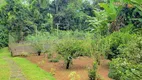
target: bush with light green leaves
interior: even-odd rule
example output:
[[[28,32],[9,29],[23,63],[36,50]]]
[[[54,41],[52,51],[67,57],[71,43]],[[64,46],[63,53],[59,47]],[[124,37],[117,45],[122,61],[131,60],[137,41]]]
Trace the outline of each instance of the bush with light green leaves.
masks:
[[[91,56],[93,54],[94,50],[92,44],[90,39],[90,41],[88,40],[80,40],[72,38],[68,38],[70,39],[64,39],[60,40],[60,41],[57,45],[57,50],[58,54],[60,54],[63,58],[65,62],[66,66],[66,69],[69,69],[70,64],[72,63],[72,59],[76,58],[80,56]]]
[[[118,50],[119,46],[121,46],[126,44],[137,35],[133,34],[131,34],[127,32],[115,32],[106,37],[102,39],[99,45],[100,47],[100,52],[101,50],[103,54],[105,54],[108,59],[117,58],[121,53],[119,49]]]
[[[141,80],[142,78],[142,37],[140,36],[136,36],[138,37],[134,37],[133,40],[129,41],[128,44],[122,45],[118,47],[120,48],[118,48],[121,53],[119,56],[119,58],[113,59],[111,63],[110,61],[110,66],[109,77],[110,77],[117,80]]]
[[[132,63],[128,60],[124,58],[116,58],[118,59],[113,59],[111,63],[110,61],[110,68],[109,66],[110,70],[109,73],[109,77],[110,77],[116,80],[141,80],[142,78],[142,64],[134,64]]]

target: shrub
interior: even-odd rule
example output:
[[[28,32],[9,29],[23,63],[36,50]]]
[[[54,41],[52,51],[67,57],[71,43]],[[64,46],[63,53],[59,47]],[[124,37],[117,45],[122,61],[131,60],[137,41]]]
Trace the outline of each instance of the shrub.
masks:
[[[126,33],[120,32],[115,32],[110,35],[102,39],[100,43],[101,43],[100,46],[101,47],[103,48],[101,48],[102,50],[101,49],[102,53],[104,53],[108,59],[117,58],[121,53],[118,48],[120,48],[118,47],[126,44],[136,36],[133,34]]]
[[[117,48],[121,54],[120,53],[117,57],[119,58],[114,59],[113,58],[111,63],[110,61],[110,66],[109,77],[110,77],[117,80],[138,80],[142,79],[142,37],[140,36],[138,36],[132,35],[132,39],[128,40],[127,43],[119,45]]]
[[[85,40],[80,40],[72,38],[68,39],[69,38],[65,39],[60,40],[60,41],[57,45],[57,52],[64,58],[66,65],[66,69],[69,69],[69,66],[72,61],[72,59],[77,57],[80,56],[91,56],[94,51],[93,52],[93,48],[91,44],[91,41],[87,40],[89,41]]]
[[[58,43],[58,39],[50,39],[46,41],[48,42],[44,43],[47,45],[44,47],[44,53],[48,55],[47,58],[50,59],[53,57],[53,54],[57,53],[56,50],[56,44]]]
[[[4,26],[0,25],[0,48],[2,48],[8,46],[8,31]]]
[[[135,63],[139,64],[137,63],[142,63],[142,37],[136,36],[138,37],[133,38],[133,40],[129,41],[129,43],[125,45],[120,46],[119,49],[122,54],[118,57],[125,58],[131,62]]]
[[[93,63],[93,68],[91,69],[89,69],[89,75],[88,73],[89,79],[90,80],[96,80],[97,79],[97,75],[96,72],[97,74],[98,63],[96,62]]]
[[[74,71],[70,73],[68,77],[71,79],[69,80],[80,80],[80,75],[79,75]]]
[[[53,76],[54,74],[55,76],[56,70],[55,68],[51,68],[50,71],[50,72]]]
[[[142,78],[142,65],[140,64],[134,64],[130,62],[128,62],[130,61],[124,58],[116,58],[118,59],[113,59],[111,63],[110,61],[110,66],[109,77],[110,77],[116,80],[141,80]]]
[[[40,55],[41,52],[43,52],[44,48],[49,37],[48,38],[49,34],[48,32],[38,32],[38,33],[31,35],[30,35],[26,37],[26,41],[30,42],[32,46],[36,49],[37,53]]]
[[[59,59],[55,58],[57,59],[50,59],[49,62],[55,62],[53,63],[59,62]]]

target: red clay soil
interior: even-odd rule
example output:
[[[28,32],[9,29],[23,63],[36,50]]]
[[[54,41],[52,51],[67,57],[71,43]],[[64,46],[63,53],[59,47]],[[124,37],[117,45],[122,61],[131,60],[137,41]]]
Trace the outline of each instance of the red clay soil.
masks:
[[[56,62],[58,63],[49,62],[47,58],[46,59],[44,55],[39,56],[35,55],[31,55],[33,56],[28,56],[27,59],[31,61],[31,62],[36,64],[44,70],[48,72],[52,71],[51,70],[51,69],[55,69],[55,73],[54,78],[55,76],[56,80],[70,80],[68,76],[69,76],[69,74],[73,71],[78,72],[76,73],[80,76],[80,80],[89,80],[88,75],[88,67],[92,67],[93,61],[93,59],[86,57],[80,57],[76,59],[73,60],[73,65],[71,65],[69,70],[67,70],[66,71],[65,66],[63,61]],[[101,64],[98,69],[98,74],[100,74],[103,79],[106,80],[111,80],[108,76],[108,62],[110,61],[106,60],[102,59],[104,60],[101,60]]]

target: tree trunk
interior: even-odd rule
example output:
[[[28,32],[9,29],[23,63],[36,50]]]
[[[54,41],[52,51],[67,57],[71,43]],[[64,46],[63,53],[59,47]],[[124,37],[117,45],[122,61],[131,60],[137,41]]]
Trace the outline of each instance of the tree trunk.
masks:
[[[66,70],[67,69],[69,69],[70,64],[70,60],[67,60]]]
[[[38,51],[38,56],[42,55],[41,54],[41,51]]]

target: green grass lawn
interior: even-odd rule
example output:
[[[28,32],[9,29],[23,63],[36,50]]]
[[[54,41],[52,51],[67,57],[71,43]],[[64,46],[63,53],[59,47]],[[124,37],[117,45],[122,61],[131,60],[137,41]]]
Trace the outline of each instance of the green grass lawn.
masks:
[[[27,80],[55,80],[52,76],[52,75],[39,68],[37,65],[33,64],[27,60],[23,58],[16,57],[12,59],[15,61],[19,66],[20,64],[21,69],[23,70],[24,74],[26,77],[27,78],[29,79]]]
[[[7,57],[13,59],[21,69],[23,73],[27,79],[28,80],[55,80],[55,79],[52,75],[38,67],[37,65],[32,63],[26,59],[24,58],[16,57],[12,58],[14,57],[10,57],[10,51],[9,53],[8,48],[4,48],[0,50],[0,80],[9,80],[10,72],[10,67],[9,67],[7,62],[3,59],[3,57]]]
[[[7,49],[8,48],[3,48],[5,49],[1,49],[0,52],[0,80],[9,80],[10,74],[10,68],[8,64],[3,58],[3,57],[8,56],[8,55],[4,53]]]
[[[7,63],[8,62],[4,62],[6,61],[1,58],[3,57],[0,57],[0,80],[9,80],[10,73],[10,69]]]
[[[10,69],[7,63],[6,61],[5,63],[5,59],[4,61],[0,56],[0,80],[9,80],[10,73]]]

